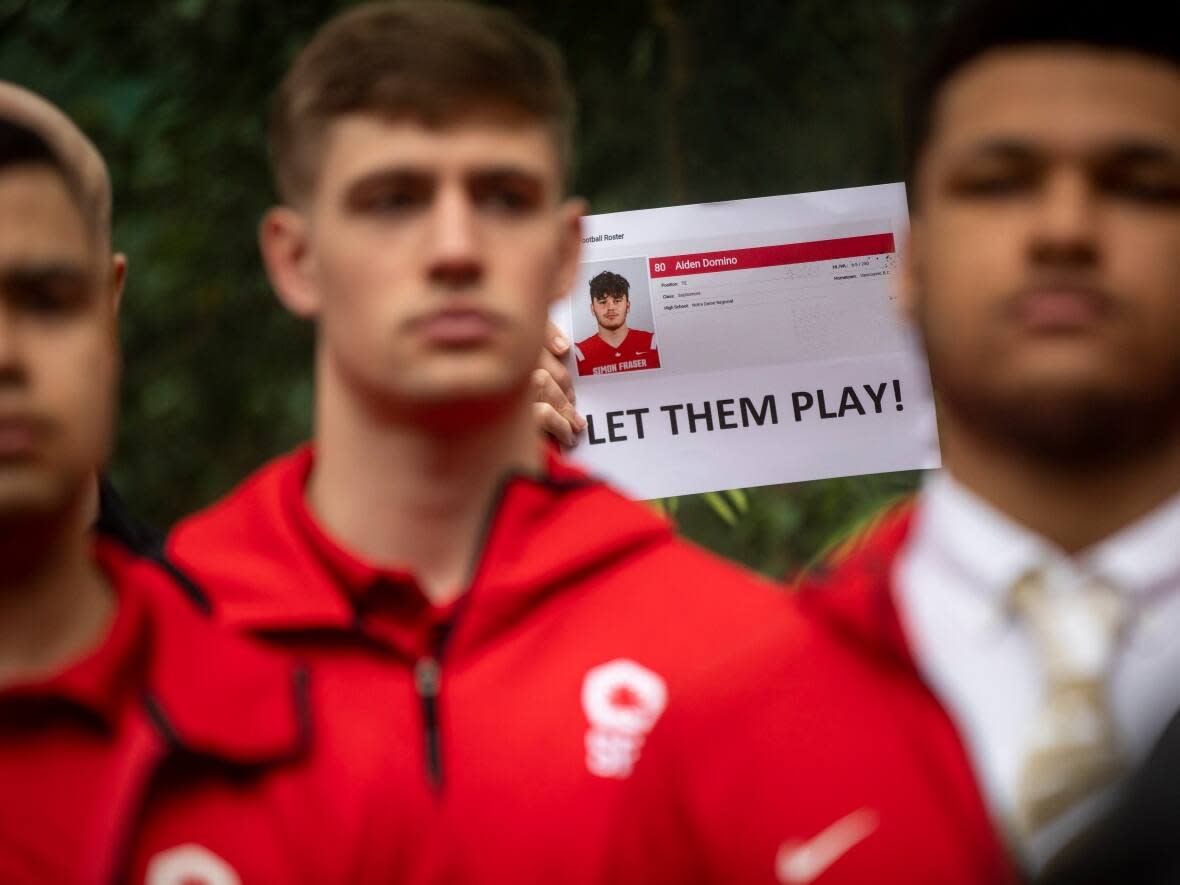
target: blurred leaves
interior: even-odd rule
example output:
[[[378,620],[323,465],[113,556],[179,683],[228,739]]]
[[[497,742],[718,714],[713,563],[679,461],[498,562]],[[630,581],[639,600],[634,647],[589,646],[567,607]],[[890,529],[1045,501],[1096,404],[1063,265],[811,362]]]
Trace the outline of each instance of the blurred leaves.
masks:
[[[0,0],[0,76],[28,86],[58,103],[91,134],[110,162],[116,190],[116,246],[129,255],[131,269],[122,325],[126,359],[123,418],[114,478],[145,516],[162,524],[215,497],[261,461],[297,442],[309,431],[312,333],[277,307],[262,274],[255,243],[255,225],[272,198],[263,140],[268,97],[293,54],[321,22],[348,3],[329,0]],[[739,4],[707,0],[602,0],[594,3],[504,2],[564,48],[580,101],[580,146],[573,182],[598,212],[860,185],[895,180],[900,176],[899,110],[906,65],[948,4],[942,0],[752,0]],[[723,553],[774,575],[797,568],[880,504],[914,487],[915,476],[905,474],[800,484],[689,498],[667,506],[687,533]]]

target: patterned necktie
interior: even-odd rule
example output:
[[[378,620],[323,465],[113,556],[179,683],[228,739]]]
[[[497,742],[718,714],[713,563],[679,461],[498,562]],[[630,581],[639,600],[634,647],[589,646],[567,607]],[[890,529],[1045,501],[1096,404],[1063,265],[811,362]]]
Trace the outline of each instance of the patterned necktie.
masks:
[[[1082,799],[1115,782],[1125,772],[1108,703],[1106,682],[1124,620],[1124,604],[1113,588],[1097,583],[1065,588],[1050,587],[1042,570],[1030,572],[1014,586],[1011,601],[1014,612],[1027,626],[1045,670],[1045,692],[1024,759],[1017,788],[1018,824],[1029,835],[1053,820]]]

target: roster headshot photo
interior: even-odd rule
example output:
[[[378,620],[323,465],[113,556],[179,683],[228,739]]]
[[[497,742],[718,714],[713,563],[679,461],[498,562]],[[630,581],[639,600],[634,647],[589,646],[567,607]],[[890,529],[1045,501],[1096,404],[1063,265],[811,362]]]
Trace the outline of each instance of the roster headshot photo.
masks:
[[[574,356],[579,376],[599,376],[661,368],[651,306],[647,258],[642,257],[591,262],[583,265],[579,286],[572,298],[573,323],[575,338]]]

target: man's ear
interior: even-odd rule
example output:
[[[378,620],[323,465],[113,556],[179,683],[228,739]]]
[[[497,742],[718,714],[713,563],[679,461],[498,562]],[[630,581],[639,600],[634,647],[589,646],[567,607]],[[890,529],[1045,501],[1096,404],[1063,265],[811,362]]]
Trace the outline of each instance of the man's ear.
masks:
[[[259,245],[269,280],[281,303],[294,315],[304,318],[313,318],[318,315],[320,308],[319,292],[314,283],[312,261],[308,239],[308,224],[304,215],[292,207],[280,206],[268,210],[261,220],[259,228]]]
[[[556,277],[557,284],[551,294],[551,302],[555,302],[565,296],[574,284],[578,270],[582,247],[582,219],[588,209],[586,201],[580,198],[572,198],[565,201],[559,209],[561,226],[559,243],[558,270]],[[593,314],[592,303],[590,309]]]
[[[899,271],[894,280],[894,290],[897,297],[897,305],[903,319],[912,325],[914,324],[920,284],[923,273],[922,265],[923,257],[924,239],[921,222],[918,218],[913,218],[899,257]]]
[[[112,315],[118,316],[121,306],[127,276],[128,260],[124,253],[116,253],[111,256],[108,272],[108,290],[110,294],[112,306]]]

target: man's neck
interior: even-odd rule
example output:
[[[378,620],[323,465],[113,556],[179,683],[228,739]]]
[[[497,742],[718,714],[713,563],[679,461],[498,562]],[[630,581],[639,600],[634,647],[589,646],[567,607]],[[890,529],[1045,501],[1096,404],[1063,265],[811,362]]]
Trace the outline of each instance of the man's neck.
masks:
[[[329,533],[362,558],[380,565],[411,569],[427,597],[437,604],[445,604],[462,593],[470,579],[494,496],[505,475],[512,471],[541,471],[544,449],[532,419],[532,405],[526,395],[488,421],[454,431],[431,431],[418,424],[375,415],[338,388],[329,392],[321,385],[317,394],[314,466],[305,493],[311,510]]]
[[[1077,553],[1109,537],[1143,517],[1180,492],[1180,440],[1139,457],[1112,461],[1109,465],[1083,467],[1046,463],[995,441],[979,439],[943,413],[940,417],[940,435],[944,466],[958,482],[1014,520],[1070,553]]]
[[[109,630],[117,602],[91,554],[93,536],[81,514],[72,513],[64,518],[36,526],[24,520],[18,525],[0,527],[5,539],[0,544],[0,686],[25,681],[47,678],[98,645]]]
[[[618,347],[624,340],[629,332],[629,327],[625,324],[614,330],[605,329],[600,326],[598,330],[599,337],[612,347]]]

